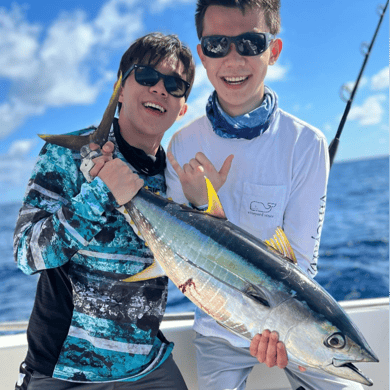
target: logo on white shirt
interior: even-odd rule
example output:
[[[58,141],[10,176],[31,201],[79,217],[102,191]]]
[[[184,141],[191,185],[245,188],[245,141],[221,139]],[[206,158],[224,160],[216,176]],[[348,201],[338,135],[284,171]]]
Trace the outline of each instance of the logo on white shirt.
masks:
[[[252,214],[260,216],[264,216],[272,218],[274,217],[271,213],[271,211],[275,208],[277,204],[269,202],[265,204],[265,203],[258,201],[254,201],[250,202],[250,207],[249,207],[251,211],[247,213]]]

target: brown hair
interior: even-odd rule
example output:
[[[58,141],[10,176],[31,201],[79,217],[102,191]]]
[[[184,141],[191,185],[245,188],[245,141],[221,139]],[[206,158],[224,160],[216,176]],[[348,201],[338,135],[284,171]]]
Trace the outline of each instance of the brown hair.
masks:
[[[189,48],[181,42],[176,35],[163,35],[165,34],[155,32],[146,35],[136,40],[123,55],[120,64],[118,72],[118,77],[121,70],[123,74],[134,64],[150,65],[154,67],[158,65],[163,60],[172,58],[182,62],[184,66],[184,72],[186,80],[191,85],[184,98],[187,99],[193,85],[195,74],[195,65],[192,54]]]
[[[203,27],[204,18],[207,8],[212,5],[233,8],[239,8],[244,15],[247,9],[260,8],[264,13],[264,17],[270,33],[273,35],[279,34],[281,22],[280,19],[280,0],[198,0],[195,15],[195,21],[198,38],[201,39],[203,32],[204,25]]]

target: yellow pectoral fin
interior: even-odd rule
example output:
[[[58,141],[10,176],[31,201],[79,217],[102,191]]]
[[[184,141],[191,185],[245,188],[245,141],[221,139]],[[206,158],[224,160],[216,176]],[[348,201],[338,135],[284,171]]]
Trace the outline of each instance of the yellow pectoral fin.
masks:
[[[278,227],[275,232],[274,236],[270,239],[265,241],[266,244],[281,254],[289,259],[292,263],[297,264],[297,261],[294,253],[290,243],[289,242],[282,228]]]
[[[155,260],[153,264],[144,270],[130,277],[123,280],[121,281],[126,282],[135,282],[142,281],[150,279],[159,278],[157,277],[167,276],[165,272]]]
[[[208,209],[204,212],[216,217],[224,219],[227,219],[221,203],[217,194],[212,184],[209,179],[205,176],[206,183],[207,187],[208,199]]]

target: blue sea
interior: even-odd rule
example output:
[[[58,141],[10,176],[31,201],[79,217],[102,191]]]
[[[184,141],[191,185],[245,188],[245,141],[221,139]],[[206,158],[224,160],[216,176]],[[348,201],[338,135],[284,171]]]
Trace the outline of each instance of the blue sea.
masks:
[[[319,257],[317,281],[337,300],[346,300],[389,296],[389,161],[388,157],[370,159],[336,163],[332,167],[329,180],[327,204]],[[20,203],[0,204],[0,322],[28,320],[33,304],[38,276],[27,276],[17,269],[13,259],[12,238]],[[195,306],[171,283],[169,294],[167,312],[180,312],[193,311]]]

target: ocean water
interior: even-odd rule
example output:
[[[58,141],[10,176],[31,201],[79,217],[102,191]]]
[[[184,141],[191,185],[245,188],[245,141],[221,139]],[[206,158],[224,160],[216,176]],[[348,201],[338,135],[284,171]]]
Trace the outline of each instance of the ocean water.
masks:
[[[318,274],[315,279],[337,300],[346,300],[388,296],[389,287],[389,158],[383,157],[373,159],[336,163],[332,168],[329,180],[327,205],[319,255]],[[27,276],[17,269],[13,259],[12,238],[20,203],[0,204],[0,322],[28,320],[32,308],[38,276]],[[167,312],[180,312],[193,311],[195,307],[174,285],[170,283]]]

